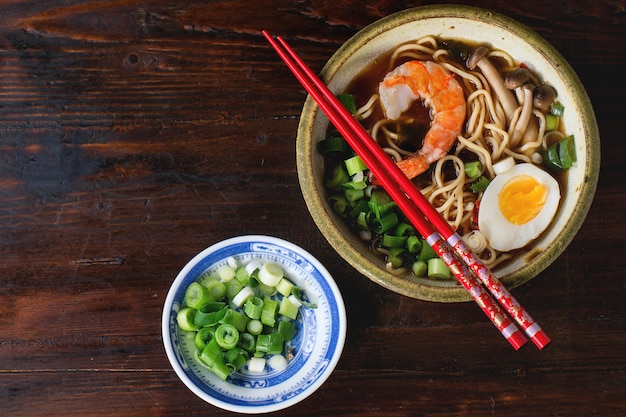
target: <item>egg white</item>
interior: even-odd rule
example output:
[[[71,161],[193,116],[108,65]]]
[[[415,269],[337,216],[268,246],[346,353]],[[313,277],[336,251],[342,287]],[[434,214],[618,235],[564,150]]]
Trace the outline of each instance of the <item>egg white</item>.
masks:
[[[499,251],[508,251],[521,248],[540,235],[548,226],[552,220],[559,206],[560,196],[559,184],[549,173],[530,163],[522,163],[515,166],[494,178],[490,183],[485,191],[481,200],[478,216],[478,228],[493,248]],[[545,203],[536,217],[524,224],[518,225],[511,223],[502,213],[499,207],[499,197],[505,184],[514,178],[521,175],[527,175],[532,177],[547,189],[547,195]]]

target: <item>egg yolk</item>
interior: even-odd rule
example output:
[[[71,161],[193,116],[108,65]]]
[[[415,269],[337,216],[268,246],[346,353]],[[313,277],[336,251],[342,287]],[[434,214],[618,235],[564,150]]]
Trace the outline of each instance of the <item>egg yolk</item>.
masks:
[[[547,195],[547,188],[536,180],[534,177],[527,175],[519,175],[508,181],[504,186],[499,196],[499,208],[506,219],[513,224],[519,225],[527,223],[536,217],[543,207],[546,201]]]

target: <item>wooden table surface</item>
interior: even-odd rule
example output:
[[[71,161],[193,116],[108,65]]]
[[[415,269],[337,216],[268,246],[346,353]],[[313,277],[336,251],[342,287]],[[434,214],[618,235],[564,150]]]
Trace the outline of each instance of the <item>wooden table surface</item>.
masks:
[[[344,262],[324,239],[307,211],[296,173],[295,138],[304,92],[260,34],[261,28],[285,36],[316,72],[338,47],[361,28],[390,13],[431,2],[393,1],[308,1],[110,0],[93,2],[77,0],[1,0],[0,13],[0,415],[17,416],[226,416],[232,414],[204,402],[182,385],[167,361],[160,333],[161,311],[168,288],[181,267],[200,250],[222,239],[243,234],[267,234],[289,240],[312,252],[333,274],[345,298],[349,327],[344,352],[333,375],[310,398],[275,416],[626,416],[625,160],[626,148],[626,2],[619,0],[472,2],[515,18],[540,33],[563,54],[581,78],[595,107],[601,133],[602,167],[595,201],[576,239],[550,268],[513,292],[554,340],[543,352],[529,344],[515,353],[473,303],[440,304],[399,296],[369,281]]]

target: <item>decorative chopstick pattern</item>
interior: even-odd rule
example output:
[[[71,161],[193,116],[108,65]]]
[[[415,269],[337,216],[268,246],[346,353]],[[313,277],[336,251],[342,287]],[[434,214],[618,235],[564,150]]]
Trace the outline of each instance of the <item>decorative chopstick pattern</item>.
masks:
[[[540,350],[551,341],[545,333],[478,257],[465,244],[461,238],[451,227],[361,125],[317,76],[310,69],[284,40],[278,36],[276,41],[267,31],[262,31],[265,37],[305,89],[309,93],[338,130],[419,232],[448,266],[457,279],[505,338],[517,350],[526,343],[527,339],[507,314],[503,311],[502,306],[524,330]],[[483,284],[491,293],[487,292]]]

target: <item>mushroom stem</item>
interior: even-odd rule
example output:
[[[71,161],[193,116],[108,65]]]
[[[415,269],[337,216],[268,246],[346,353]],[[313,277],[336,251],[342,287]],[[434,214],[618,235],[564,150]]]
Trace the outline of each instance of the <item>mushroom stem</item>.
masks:
[[[507,122],[511,120],[518,106],[515,98],[512,92],[506,88],[502,77],[490,61],[486,54],[489,51],[484,47],[478,47],[470,59],[469,65],[471,70],[475,65],[479,68],[494,91],[504,110]]]
[[[537,127],[535,123],[530,123],[533,107],[533,86],[526,84],[522,88],[524,97],[520,116],[516,124],[513,132],[511,136],[511,145],[516,146],[522,138],[526,136],[527,131],[533,127],[536,135]],[[531,132],[529,136],[533,133]]]

